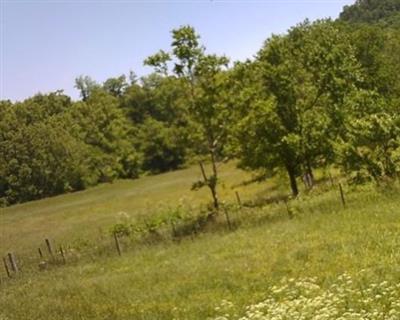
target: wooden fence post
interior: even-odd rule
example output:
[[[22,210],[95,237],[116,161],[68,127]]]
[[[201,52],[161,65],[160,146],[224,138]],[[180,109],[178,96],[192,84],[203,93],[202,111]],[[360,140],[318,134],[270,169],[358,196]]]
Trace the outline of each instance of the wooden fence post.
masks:
[[[121,250],[119,240],[116,232],[114,232],[114,236],[116,248],[119,255],[120,257],[121,255]]]
[[[12,271],[16,273],[18,273],[18,268],[15,257],[13,253],[8,253],[8,256]]]
[[[52,258],[53,260],[54,258],[54,256],[52,246],[50,241],[47,237],[45,240],[45,242],[49,253]]]
[[[62,258],[63,264],[66,264],[66,261],[63,249],[61,245],[60,246],[60,253]]]
[[[6,272],[8,277],[11,278],[10,270],[9,270],[6,258],[3,257],[3,261]]]
[[[288,201],[286,200],[284,200],[286,207],[289,218],[289,219],[293,219],[294,217],[293,213],[290,208],[289,205]]]
[[[224,211],[228,225],[229,230],[232,230],[232,227],[230,219],[229,214],[225,206],[224,207]]]
[[[341,199],[342,204],[344,208],[346,207],[346,203],[343,190],[342,186],[339,182],[339,187]]]
[[[330,172],[327,174],[329,174],[330,184],[331,182],[331,187],[335,186],[334,185],[333,177],[332,176]]]
[[[242,208],[242,204],[240,196],[238,191],[235,191],[236,198],[238,203],[239,207]]]

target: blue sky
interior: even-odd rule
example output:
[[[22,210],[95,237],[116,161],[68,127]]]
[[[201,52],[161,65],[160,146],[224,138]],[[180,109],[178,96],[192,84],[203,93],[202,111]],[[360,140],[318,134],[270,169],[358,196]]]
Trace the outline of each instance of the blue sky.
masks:
[[[352,4],[355,0],[298,0],[220,1],[216,0],[180,1],[152,1],[118,0],[114,1],[66,0],[1,0],[1,72],[0,99],[21,100],[38,92],[48,92],[61,89],[74,98],[78,98],[78,93],[74,86],[74,79],[80,75],[88,75],[100,83],[110,77],[129,73],[130,69],[140,76],[148,73],[152,70],[143,66],[143,59],[161,49],[168,50],[170,42],[170,30],[185,24],[193,25],[200,35],[209,53],[225,54],[233,60],[243,60],[253,56],[272,33],[283,33],[290,27],[307,18],[311,20],[328,17],[336,18],[344,5]]]

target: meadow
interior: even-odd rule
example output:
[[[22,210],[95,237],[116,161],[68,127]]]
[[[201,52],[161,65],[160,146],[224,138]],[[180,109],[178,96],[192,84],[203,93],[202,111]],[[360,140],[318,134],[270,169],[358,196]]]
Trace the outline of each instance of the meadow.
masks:
[[[236,168],[233,162],[221,166],[220,199],[226,202],[233,229],[229,229],[223,213],[202,232],[176,240],[169,236],[170,229],[163,230],[160,239],[149,241],[121,238],[123,251],[121,258],[116,252],[110,229],[115,223],[127,220],[134,221],[179,207],[194,213],[202,210],[209,199],[208,190],[190,191],[191,183],[200,177],[199,168],[195,167],[159,175],[101,185],[88,190],[4,208],[1,212],[1,237],[0,250],[4,256],[8,251],[14,251],[23,271],[12,279],[7,279],[3,269],[0,300],[0,319],[268,319],[400,319],[400,236],[400,197],[397,188],[377,188],[371,185],[355,188],[344,185],[346,208],[341,203],[336,176],[334,185],[319,172],[320,182],[311,192],[302,191],[299,197],[286,204],[278,199],[289,193],[289,187],[278,177],[261,182],[248,183],[255,177]],[[57,243],[65,245],[67,264],[51,266],[42,272],[38,270],[39,257],[36,250],[46,237]],[[239,191],[244,207],[236,206],[235,191]]]
[[[10,60],[16,87],[0,97],[0,320],[84,320],[89,319],[192,320],[400,320],[400,0],[348,0],[326,2],[347,2],[341,13],[321,10],[292,1],[284,6],[273,0],[269,9],[240,3],[224,8],[210,1],[190,1],[165,13],[166,2],[143,6],[135,1],[106,1],[111,5],[92,7],[83,20],[79,1],[61,1],[53,6],[22,9],[22,1],[8,1],[5,20],[11,41]],[[294,12],[304,19],[289,27]],[[235,61],[244,48],[253,54]],[[216,21],[217,28],[207,28],[208,21]],[[79,75],[69,86],[66,82],[74,74]],[[132,10],[141,18],[132,20]],[[125,12],[130,19],[120,19]]]

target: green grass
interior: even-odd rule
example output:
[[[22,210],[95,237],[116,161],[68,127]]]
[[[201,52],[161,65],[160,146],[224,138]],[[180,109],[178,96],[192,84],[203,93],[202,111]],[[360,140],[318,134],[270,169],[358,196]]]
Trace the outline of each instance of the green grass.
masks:
[[[134,180],[125,180],[117,181],[112,184],[105,184],[83,191],[13,206],[0,210],[1,233],[0,238],[0,252],[16,251],[22,253],[37,250],[37,246],[47,237],[62,242],[71,242],[77,239],[93,239],[99,236],[100,231],[108,228],[118,220],[121,212],[125,212],[133,216],[148,215],[169,207],[176,207],[180,202],[195,207],[210,201],[208,191],[204,188],[199,191],[191,191],[191,184],[201,178],[199,167],[192,167],[187,169],[154,176],[149,176]],[[251,175],[236,169],[233,163],[221,165],[221,177],[223,184],[219,189],[221,200],[234,201],[234,190],[239,190],[244,200],[268,187],[268,184],[254,184],[243,187],[235,187],[238,183],[251,179]]]
[[[345,189],[347,202],[346,210],[341,205],[338,190],[324,186],[289,203],[295,217],[289,220],[285,204],[273,204],[241,211],[231,210],[231,219],[240,226],[234,231],[229,231],[222,216],[216,223],[214,228],[193,238],[186,238],[179,242],[163,241],[149,245],[141,244],[125,244],[123,257],[117,257],[114,251],[107,255],[93,255],[42,272],[26,271],[17,278],[1,284],[0,319],[204,319],[216,317],[223,311],[214,309],[224,300],[232,301],[231,314],[244,315],[244,307],[267,299],[271,287],[288,278],[301,279],[313,276],[320,287],[329,288],[342,273],[349,273],[359,287],[386,280],[390,283],[398,283],[400,279],[400,196],[393,192],[379,192],[369,187],[357,190]],[[78,237],[98,238],[98,227],[105,228],[115,222],[118,210],[134,214],[152,214],[161,206],[169,205],[173,208],[183,196],[189,204],[198,205],[208,200],[206,190],[198,193],[188,191],[192,179],[197,177],[197,167],[185,170],[132,181],[123,181],[82,192],[8,208],[1,213],[2,251],[12,250],[24,256],[37,247],[45,235],[62,239]],[[221,197],[234,202],[232,186],[250,178],[246,173],[235,170],[231,164],[222,167],[225,184]],[[258,195],[271,195],[274,188],[271,182],[249,185],[240,189],[244,199],[250,199]],[[383,308],[393,308],[388,301]],[[345,298],[350,307],[351,296]],[[387,319],[379,316],[367,319]]]

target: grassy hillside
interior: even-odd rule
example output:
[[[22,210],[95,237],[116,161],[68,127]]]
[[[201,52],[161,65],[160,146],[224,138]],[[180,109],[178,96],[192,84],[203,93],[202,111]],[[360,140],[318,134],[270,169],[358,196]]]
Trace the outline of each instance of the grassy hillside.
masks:
[[[275,203],[241,210],[232,207],[229,211],[232,222],[238,226],[236,230],[230,232],[222,215],[211,229],[194,237],[183,238],[180,242],[168,240],[151,243],[124,243],[123,257],[118,257],[114,251],[107,255],[93,255],[74,260],[67,255],[67,264],[41,272],[27,269],[15,279],[5,281],[1,286],[0,307],[0,319],[237,319],[244,315],[246,319],[297,319],[301,315],[305,319],[336,319],[400,319],[400,268],[400,196],[393,190],[380,191],[367,187],[358,190],[345,188],[347,204],[343,209],[337,188],[323,182],[317,189],[288,204],[293,217],[289,219],[285,203]],[[100,235],[99,227],[106,229],[115,222],[119,210],[132,214],[152,215],[165,206],[175,207],[183,198],[187,205],[196,207],[207,200],[206,190],[196,193],[189,191],[191,180],[199,177],[196,167],[184,170],[134,181],[122,181],[83,192],[7,208],[1,214],[1,250],[3,254],[12,249],[23,258],[31,254],[47,235],[61,242],[78,238],[98,239]],[[243,199],[253,199],[281,194],[286,187],[276,180],[259,183],[239,187]],[[225,186],[221,191],[223,199],[234,202],[233,187],[252,178],[229,164],[222,168]]]
[[[149,176],[134,180],[121,180],[111,184],[104,184],[85,191],[68,194],[0,209],[1,233],[0,252],[7,252],[13,250],[18,252],[35,249],[45,237],[56,239],[62,242],[70,242],[76,239],[93,239],[117,222],[122,211],[132,216],[148,215],[170,207],[174,208],[181,203],[196,207],[209,201],[208,190],[191,191],[191,184],[201,178],[200,169],[196,166],[187,169],[154,176]],[[234,190],[239,190],[243,198],[254,197],[254,192],[261,192],[270,184],[252,184],[242,187],[241,183],[251,180],[252,176],[245,172],[235,169],[234,163],[220,165],[222,184],[220,191],[222,200],[233,201],[235,196]]]

